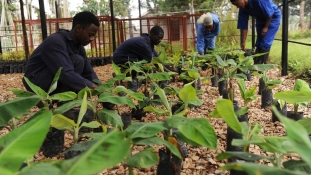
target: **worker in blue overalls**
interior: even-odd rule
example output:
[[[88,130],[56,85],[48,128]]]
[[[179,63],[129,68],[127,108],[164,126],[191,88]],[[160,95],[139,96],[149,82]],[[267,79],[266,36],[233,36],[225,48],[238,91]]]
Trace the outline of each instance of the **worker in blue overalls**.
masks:
[[[257,38],[255,46],[256,46],[256,53],[267,53],[263,55],[254,58],[254,64],[267,64],[268,60],[269,54],[270,49],[280,25],[281,13],[280,9],[270,0],[231,0],[231,3],[239,8],[238,23],[238,28],[241,32],[240,45],[241,43],[241,49],[245,51],[245,43],[247,35],[248,27],[248,22],[249,16],[253,16],[256,20],[256,26]]]
[[[198,53],[201,55],[203,55],[207,53],[207,51],[210,51],[214,49],[215,47],[216,41],[216,37],[220,32],[220,22],[218,16],[214,14],[208,13],[204,13],[206,14],[201,15],[197,21],[196,25],[197,35],[197,39],[196,44]]]

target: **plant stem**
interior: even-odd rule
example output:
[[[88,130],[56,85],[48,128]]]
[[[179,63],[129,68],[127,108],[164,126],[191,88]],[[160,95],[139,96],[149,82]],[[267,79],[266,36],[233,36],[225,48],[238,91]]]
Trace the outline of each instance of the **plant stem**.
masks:
[[[132,166],[129,166],[129,175],[134,175],[133,168]]]
[[[74,143],[78,143],[79,135],[79,127],[75,127],[74,130]]]
[[[17,122],[15,118],[13,116],[12,121],[12,130],[16,129],[17,127]]]

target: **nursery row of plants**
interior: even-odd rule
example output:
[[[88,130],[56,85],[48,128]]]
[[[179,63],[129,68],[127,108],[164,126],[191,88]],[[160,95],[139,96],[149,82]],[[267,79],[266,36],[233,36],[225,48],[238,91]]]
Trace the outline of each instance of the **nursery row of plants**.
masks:
[[[26,61],[23,56],[23,59],[19,59],[15,60],[16,59],[1,60],[0,58],[0,74],[5,74],[20,73],[24,73],[27,61]],[[92,67],[101,66],[103,66],[107,64],[111,64],[112,62],[111,56],[107,56],[109,57],[89,57],[90,62]]]
[[[311,173],[311,144],[309,136],[311,132],[311,119],[295,119],[299,121],[293,120],[279,113],[285,104],[296,106],[303,105],[311,101],[311,90],[306,82],[298,79],[293,90],[275,93],[273,98],[272,90],[274,85],[283,83],[279,80],[274,80],[267,76],[266,72],[277,66],[272,64],[252,65],[253,58],[260,55],[247,54],[234,50],[217,50],[206,55],[200,56],[194,51],[190,52],[168,52],[169,45],[162,44],[164,49],[160,51],[159,57],[153,58],[151,64],[143,61],[128,64],[121,68],[113,63],[114,77],[105,82],[98,81],[99,86],[94,89],[85,88],[77,93],[73,92],[53,93],[56,88],[61,69],[57,73],[48,91],[44,91],[23,77],[33,92],[17,89],[9,89],[16,95],[15,99],[0,103],[0,127],[5,127],[11,131],[0,138],[1,149],[0,154],[0,171],[6,174],[33,174],[37,172],[48,174],[95,174],[123,162],[128,168],[129,174],[133,174],[133,168],[146,168],[157,164],[157,174],[180,174],[182,159],[188,156],[185,144],[217,149],[217,139],[215,131],[207,118],[200,116],[193,118],[187,117],[187,109],[202,105],[200,84],[213,80],[223,98],[217,100],[216,108],[208,116],[215,118],[222,118],[228,126],[227,135],[227,151],[218,155],[217,160],[228,159],[228,163],[220,169],[229,170],[231,174],[242,172],[252,175],[259,174],[302,175]],[[262,95],[267,93],[268,97],[262,101],[262,108],[272,105],[273,112],[286,128],[287,135],[282,137],[261,135],[261,126],[257,123],[248,123],[248,111],[250,102],[258,97],[255,93],[256,87],[246,88],[245,82],[253,76],[259,76],[262,83],[260,91]],[[47,135],[52,129],[65,130],[69,131],[73,137],[72,146],[64,152],[66,159],[34,162],[33,157],[43,144]],[[142,117],[147,113],[153,113],[166,117],[164,122],[128,122],[125,117]],[[267,156],[249,153],[248,148],[250,144],[257,145],[267,152],[271,152],[273,156]],[[233,86],[236,81],[245,104],[241,107],[236,104]],[[212,70],[212,75],[208,77],[200,77],[200,67]],[[301,159],[282,162],[284,157],[290,154],[298,154]],[[77,110],[77,118],[69,118],[63,114],[71,110]],[[137,145],[143,145],[145,149],[135,154],[130,151]],[[169,83],[172,79],[183,82],[183,86],[179,88]],[[256,163],[259,159],[271,162],[274,166],[269,166]],[[34,112],[28,112],[40,102],[45,106]],[[163,145],[163,150],[155,151],[153,145]],[[29,118],[26,122],[19,124],[25,117]],[[126,87],[124,83],[129,83],[133,87]],[[129,111],[123,112],[124,106]],[[91,116],[92,120],[85,120]]]

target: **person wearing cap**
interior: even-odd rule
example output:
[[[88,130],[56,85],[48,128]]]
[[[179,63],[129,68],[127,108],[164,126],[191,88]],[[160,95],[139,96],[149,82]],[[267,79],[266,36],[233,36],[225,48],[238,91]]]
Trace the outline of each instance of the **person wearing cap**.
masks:
[[[220,21],[217,15],[216,14],[212,14],[208,12],[200,16],[196,24],[197,36],[197,40],[196,44],[197,46],[197,50],[200,55],[203,55],[207,53],[207,51],[210,51],[214,49],[215,47],[216,41],[216,37],[220,32]]]
[[[245,51],[245,44],[247,36],[248,28],[248,24],[249,16],[255,17],[256,21],[256,27],[257,37],[255,45],[256,49],[255,53],[267,53],[263,55],[254,58],[254,64],[267,64],[270,50],[272,44],[275,36],[279,28],[281,19],[281,12],[277,5],[270,0],[230,0],[232,4],[239,8],[238,23],[237,28],[240,29],[241,36],[240,41],[240,46],[243,51]]]

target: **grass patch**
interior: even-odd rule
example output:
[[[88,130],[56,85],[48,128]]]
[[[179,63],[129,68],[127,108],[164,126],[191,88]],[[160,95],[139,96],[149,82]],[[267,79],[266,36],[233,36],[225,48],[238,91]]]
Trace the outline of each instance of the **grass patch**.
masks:
[[[301,76],[305,76],[310,75],[311,71],[311,50],[310,46],[307,46],[299,44],[291,43],[289,41],[288,46],[288,71],[289,71],[296,75]],[[275,40],[271,48],[270,53],[270,62],[273,63],[281,65],[282,53],[282,42],[277,40]],[[310,43],[310,39],[301,39],[297,40],[294,41],[296,41],[304,43]]]

